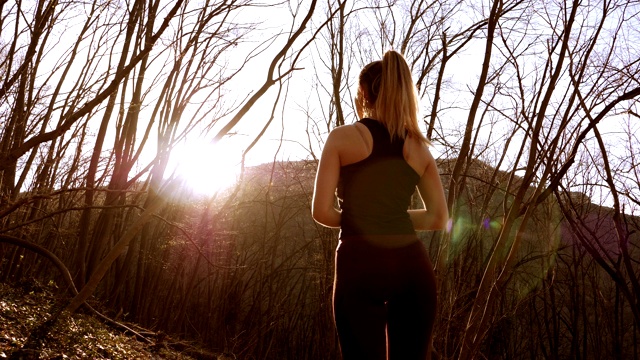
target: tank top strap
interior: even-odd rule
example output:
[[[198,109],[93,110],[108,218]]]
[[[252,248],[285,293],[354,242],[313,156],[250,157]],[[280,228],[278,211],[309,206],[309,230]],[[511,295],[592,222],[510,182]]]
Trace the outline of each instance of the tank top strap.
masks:
[[[392,155],[401,155],[404,141],[397,141],[391,142],[390,135],[384,124],[376,120],[368,118],[364,118],[359,121],[364,125],[365,125],[371,134],[373,142],[371,156]]]

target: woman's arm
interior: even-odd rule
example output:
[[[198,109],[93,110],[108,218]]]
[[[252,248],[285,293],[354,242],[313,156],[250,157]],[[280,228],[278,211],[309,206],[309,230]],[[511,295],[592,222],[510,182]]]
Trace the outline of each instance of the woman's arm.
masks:
[[[335,228],[340,227],[341,215],[340,211],[334,207],[335,201],[335,193],[338,183],[340,171],[339,142],[337,129],[334,129],[329,135],[325,144],[318,167],[315,184],[312,205],[312,216],[315,221],[325,226]]]
[[[445,228],[449,219],[448,210],[443,188],[435,160],[425,145],[422,150],[426,153],[427,164],[418,184],[418,190],[424,205],[424,209],[414,210],[408,210],[411,219],[414,226],[415,230],[441,230]]]

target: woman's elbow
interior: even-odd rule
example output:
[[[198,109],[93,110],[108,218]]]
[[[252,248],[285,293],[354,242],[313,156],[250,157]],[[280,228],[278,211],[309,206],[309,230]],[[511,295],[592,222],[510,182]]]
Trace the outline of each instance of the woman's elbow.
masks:
[[[326,212],[322,211],[315,207],[313,207],[311,213],[313,220],[318,223],[322,225],[327,226],[328,218]]]
[[[322,216],[320,212],[315,208],[312,208],[311,213],[312,217],[314,221],[319,223],[322,224]]]
[[[447,228],[449,221],[449,216],[448,211],[444,211],[438,212],[433,216],[431,225],[434,231],[435,230],[443,230]]]
[[[326,210],[314,207],[312,210],[312,218],[318,223],[324,226],[329,227],[339,227],[339,215],[334,209],[332,212],[332,209]]]
[[[447,214],[446,216],[442,216],[437,218],[435,221],[434,226],[436,229],[437,230],[443,230],[447,228],[449,222],[449,218]]]

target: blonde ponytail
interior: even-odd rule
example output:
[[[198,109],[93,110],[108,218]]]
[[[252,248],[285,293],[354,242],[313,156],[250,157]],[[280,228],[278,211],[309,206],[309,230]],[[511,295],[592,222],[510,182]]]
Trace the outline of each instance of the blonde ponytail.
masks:
[[[417,90],[413,82],[410,70],[406,61],[402,55],[396,51],[390,50],[384,54],[381,64],[381,76],[379,90],[375,104],[375,114],[379,120],[385,124],[393,140],[394,137],[404,139],[408,136],[418,139],[425,143],[429,143],[418,127],[418,101]]]

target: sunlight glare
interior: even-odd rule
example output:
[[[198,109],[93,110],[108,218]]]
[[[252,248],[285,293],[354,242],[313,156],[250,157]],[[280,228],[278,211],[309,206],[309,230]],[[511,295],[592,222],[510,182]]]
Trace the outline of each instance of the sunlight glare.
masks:
[[[175,172],[195,194],[207,196],[213,195],[219,191],[229,188],[236,182],[240,172],[240,165],[241,149],[232,141],[225,139],[215,144],[202,138],[185,140],[172,149],[168,167],[168,174]]]

